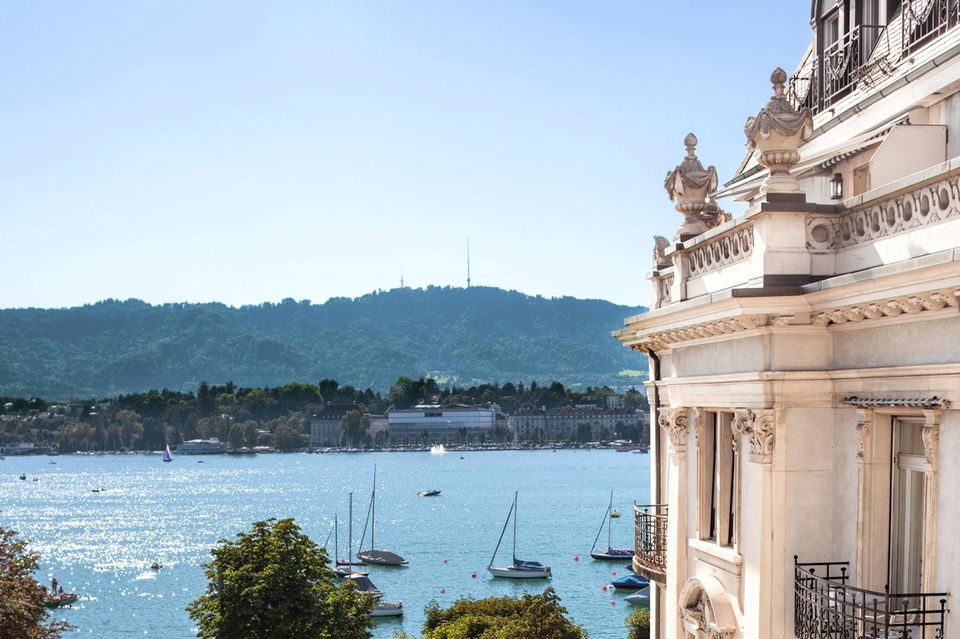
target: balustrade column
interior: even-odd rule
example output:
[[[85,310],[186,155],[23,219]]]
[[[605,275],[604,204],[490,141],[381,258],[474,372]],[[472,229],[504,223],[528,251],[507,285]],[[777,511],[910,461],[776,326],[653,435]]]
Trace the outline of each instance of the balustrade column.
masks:
[[[683,631],[680,623],[679,608],[679,595],[687,577],[686,563],[687,549],[686,504],[687,496],[687,460],[686,451],[690,410],[686,408],[660,408],[658,418],[659,426],[665,430],[668,437],[667,502],[668,507],[666,575],[667,573],[664,611],[666,631],[665,639],[683,639]]]

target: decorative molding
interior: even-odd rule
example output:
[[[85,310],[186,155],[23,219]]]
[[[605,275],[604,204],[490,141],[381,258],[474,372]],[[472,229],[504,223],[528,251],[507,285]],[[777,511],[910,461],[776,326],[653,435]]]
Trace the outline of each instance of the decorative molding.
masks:
[[[685,408],[660,408],[658,411],[658,425],[662,428],[667,431],[670,445],[674,453],[683,455],[686,451],[687,436],[689,417],[689,409]]]
[[[808,249],[819,251],[836,251],[871,243],[881,239],[922,228],[960,217],[960,178],[955,174],[938,181],[883,199],[868,203],[839,214],[830,215],[816,214],[806,216],[806,245]]]
[[[957,307],[960,291],[953,289],[941,289],[918,294],[884,299],[815,312],[811,317],[811,324],[818,326],[852,323],[898,316],[905,314],[918,314],[926,311]]]
[[[699,450],[703,432],[703,428],[705,420],[705,411],[699,408],[691,409],[693,426],[695,439],[695,444],[698,450]]]
[[[865,442],[869,437],[872,430],[872,416],[858,422],[856,427],[857,447],[857,457],[861,462],[864,458]]]
[[[721,319],[672,330],[650,334],[649,339],[650,345],[655,348],[667,348],[674,344],[692,340],[756,329],[769,323],[768,315],[745,315],[732,318]]]
[[[775,441],[775,412],[770,409],[755,411],[743,409],[735,411],[732,426],[734,451],[739,450],[739,439],[746,436],[750,446],[751,458],[752,462],[763,464],[771,464]]]
[[[946,409],[949,405],[948,401],[937,396],[925,397],[900,398],[882,397],[871,397],[849,396],[840,401],[841,405],[861,408],[892,407],[921,408],[933,411]]]
[[[924,449],[926,464],[929,471],[937,470],[938,466],[939,452],[939,444],[940,428],[939,424],[934,424],[930,425],[924,425],[921,430],[922,440],[924,445]]]
[[[733,264],[747,260],[753,254],[754,242],[754,227],[752,223],[737,228],[725,234],[701,243],[685,254],[689,265],[689,276],[693,277],[719,270]]]

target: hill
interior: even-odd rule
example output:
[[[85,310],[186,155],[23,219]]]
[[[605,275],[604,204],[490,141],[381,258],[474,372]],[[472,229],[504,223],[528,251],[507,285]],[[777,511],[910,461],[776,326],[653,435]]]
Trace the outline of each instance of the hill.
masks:
[[[71,396],[102,396],[160,388],[192,391],[201,380],[218,383],[230,380],[241,386],[271,386],[293,381],[315,382],[328,377],[359,387],[385,390],[401,375],[433,375],[440,383],[527,380],[625,387],[640,381],[619,373],[644,368],[643,357],[624,348],[608,335],[625,317],[643,310],[599,300],[536,297],[490,287],[454,288],[431,287],[376,292],[353,299],[334,298],[322,304],[291,300],[235,308],[218,303],[153,305],[137,300],[111,300],[69,309],[0,309],[0,395],[38,395],[61,399]]]

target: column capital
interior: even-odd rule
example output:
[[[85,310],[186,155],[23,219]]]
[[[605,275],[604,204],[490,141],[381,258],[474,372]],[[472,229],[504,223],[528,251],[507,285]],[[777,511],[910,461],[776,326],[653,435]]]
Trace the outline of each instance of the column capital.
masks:
[[[686,451],[686,444],[689,420],[689,415],[690,409],[686,408],[676,408],[669,407],[658,409],[658,423],[660,427],[667,431],[670,445],[673,452],[677,454],[684,454]]]
[[[736,452],[739,448],[739,438],[746,436],[749,443],[752,462],[762,464],[771,464],[775,441],[775,414],[773,409],[754,410],[746,409],[739,409],[734,412],[734,418],[732,423],[733,439],[733,447]]]

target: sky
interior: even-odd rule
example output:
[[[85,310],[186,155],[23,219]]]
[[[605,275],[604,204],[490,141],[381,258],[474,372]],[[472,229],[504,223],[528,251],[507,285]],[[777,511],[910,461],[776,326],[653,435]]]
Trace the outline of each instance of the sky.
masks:
[[[728,181],[746,151],[742,125],[770,96],[769,74],[778,65],[792,72],[810,38],[808,2],[616,1],[286,0],[281,2],[5,0],[0,12],[0,307],[67,307],[113,298],[153,302],[218,301],[233,305],[358,295],[399,286],[465,285],[468,237],[473,283],[543,295],[606,299],[629,305],[648,303],[652,235],[672,235],[682,219],[663,191],[663,176],[684,158],[683,137],[691,130],[700,137],[699,158]]]

